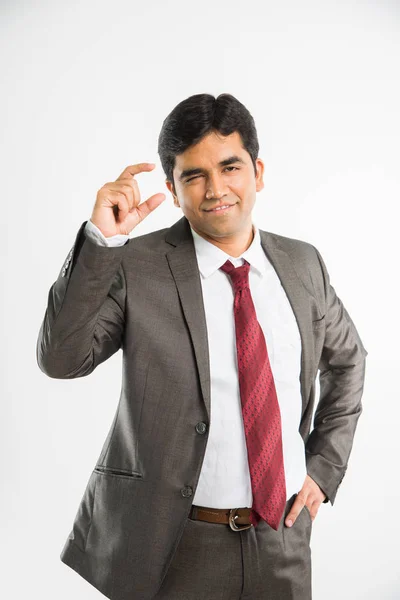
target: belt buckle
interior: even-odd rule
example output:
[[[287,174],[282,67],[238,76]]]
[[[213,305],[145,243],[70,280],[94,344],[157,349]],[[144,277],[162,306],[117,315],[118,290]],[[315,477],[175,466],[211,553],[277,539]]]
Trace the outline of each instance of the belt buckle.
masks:
[[[238,526],[235,522],[235,520],[240,516],[235,514],[238,509],[239,508],[234,508],[236,509],[230,509],[229,516],[229,524],[230,528],[234,531],[239,531],[248,529],[254,525],[251,523],[247,525]]]

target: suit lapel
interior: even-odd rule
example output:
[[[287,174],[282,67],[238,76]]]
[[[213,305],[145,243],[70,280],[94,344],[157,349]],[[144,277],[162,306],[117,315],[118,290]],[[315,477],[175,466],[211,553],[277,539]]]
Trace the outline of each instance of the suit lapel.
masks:
[[[166,256],[171,272],[176,284],[183,311],[191,337],[194,349],[202,393],[209,418],[211,413],[210,406],[210,371],[207,329],[200,275],[192,236],[189,223],[185,216],[172,225],[167,232],[165,240],[174,247],[167,252]],[[309,309],[309,296],[295,270],[289,255],[279,247],[279,243],[273,234],[260,229],[260,236],[263,249],[277,273],[295,315],[299,329],[302,344],[300,381],[303,407],[304,411],[308,401],[309,385],[312,363],[313,340],[310,336],[311,326],[311,319]]]
[[[183,217],[168,230],[165,240],[174,246],[166,255],[176,285],[183,311],[190,333],[194,349],[203,398],[210,420],[210,398],[211,394],[210,385],[210,372],[207,328],[202,291],[201,281],[193,239],[187,217]]]
[[[288,298],[297,322],[300,334],[302,351],[301,354],[301,367],[300,378],[302,401],[302,414],[304,413],[308,400],[310,379],[312,375],[312,366],[313,338],[311,334],[312,328],[310,313],[310,308],[309,295],[301,280],[297,274],[290,256],[283,250],[279,246],[279,242],[273,234],[260,229],[261,244],[265,253],[273,266],[281,282],[283,288]]]

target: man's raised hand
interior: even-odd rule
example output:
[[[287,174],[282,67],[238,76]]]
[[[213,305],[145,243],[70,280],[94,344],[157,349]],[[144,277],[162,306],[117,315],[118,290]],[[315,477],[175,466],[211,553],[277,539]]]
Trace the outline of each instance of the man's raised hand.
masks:
[[[151,212],[165,200],[166,195],[162,193],[157,193],[140,204],[141,200],[138,184],[134,177],[140,172],[151,171],[155,167],[155,163],[140,163],[126,167],[119,177],[113,182],[106,183],[98,192],[90,220],[98,227],[105,237],[109,237],[119,234],[128,234]]]

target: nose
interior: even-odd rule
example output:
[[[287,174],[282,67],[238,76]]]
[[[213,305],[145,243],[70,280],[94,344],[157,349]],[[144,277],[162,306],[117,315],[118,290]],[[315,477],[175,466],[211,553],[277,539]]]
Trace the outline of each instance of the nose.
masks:
[[[217,198],[219,199],[221,197],[221,193],[218,191],[214,192],[213,190],[209,188],[206,192],[206,198],[209,199],[213,198]]]
[[[224,191],[224,185],[222,180],[215,176],[210,176],[206,192],[206,199],[215,198],[219,198],[223,197],[228,192]]]

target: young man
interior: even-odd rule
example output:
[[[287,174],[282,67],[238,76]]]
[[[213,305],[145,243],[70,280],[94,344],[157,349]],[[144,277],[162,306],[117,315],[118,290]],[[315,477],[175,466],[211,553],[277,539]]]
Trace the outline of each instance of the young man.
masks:
[[[152,599],[311,599],[311,563],[310,540],[312,525],[322,502],[333,503],[348,463],[361,405],[367,352],[350,317],[330,283],[328,272],[319,252],[312,244],[259,229],[251,218],[257,192],[263,189],[263,170],[254,122],[248,110],[234,96],[198,94],[179,103],[164,121],[159,139],[159,154],[175,207],[181,207],[184,216],[170,227],[132,238],[128,234],[166,198],[161,192],[142,202],[135,175],[155,168],[151,162],[128,166],[114,182],[106,183],[98,192],[91,218],[82,224],[64,266],[51,289],[36,348],[39,367],[50,377],[66,379],[85,376],[122,347],[123,373],[120,399],[112,426],[89,480],[60,559],[112,600]],[[320,396],[311,430],[318,368],[320,372]]]

